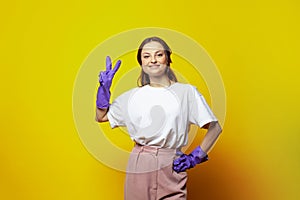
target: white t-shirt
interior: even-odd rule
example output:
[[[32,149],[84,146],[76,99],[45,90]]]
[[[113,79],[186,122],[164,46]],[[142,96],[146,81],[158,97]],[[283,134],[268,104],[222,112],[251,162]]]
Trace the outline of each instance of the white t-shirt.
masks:
[[[109,108],[107,115],[111,128],[114,128],[118,126],[126,126],[131,139],[142,145],[155,146],[155,147],[179,149],[187,144],[187,137],[191,123],[202,127],[206,124],[213,121],[217,121],[217,119],[214,115],[203,97],[194,86],[177,82],[167,87],[154,87],[147,85],[140,87],[134,88],[122,94],[114,100]]]

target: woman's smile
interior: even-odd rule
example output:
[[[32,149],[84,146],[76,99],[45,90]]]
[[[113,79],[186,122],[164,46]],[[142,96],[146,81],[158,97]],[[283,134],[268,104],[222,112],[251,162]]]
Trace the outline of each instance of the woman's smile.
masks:
[[[142,66],[145,73],[149,75],[150,79],[152,78],[150,77],[158,77],[165,76],[165,71],[167,67],[167,60],[165,52],[163,47],[160,43],[153,41],[148,43],[144,46],[144,47],[142,51]]]

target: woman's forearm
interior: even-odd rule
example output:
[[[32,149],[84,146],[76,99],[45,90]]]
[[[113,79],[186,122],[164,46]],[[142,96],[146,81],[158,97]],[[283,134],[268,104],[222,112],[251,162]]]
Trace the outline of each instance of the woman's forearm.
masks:
[[[96,116],[95,120],[98,122],[103,122],[108,121],[107,114],[108,109],[104,109],[96,108]]]
[[[209,126],[208,130],[200,146],[204,152],[209,153],[213,147],[217,140],[219,136],[222,131],[222,129],[219,123],[217,122],[211,122]]]

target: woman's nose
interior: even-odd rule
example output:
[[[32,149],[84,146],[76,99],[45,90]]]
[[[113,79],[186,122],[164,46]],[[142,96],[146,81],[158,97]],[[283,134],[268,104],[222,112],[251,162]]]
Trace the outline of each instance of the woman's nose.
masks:
[[[151,63],[156,63],[157,61],[154,55],[151,60]]]

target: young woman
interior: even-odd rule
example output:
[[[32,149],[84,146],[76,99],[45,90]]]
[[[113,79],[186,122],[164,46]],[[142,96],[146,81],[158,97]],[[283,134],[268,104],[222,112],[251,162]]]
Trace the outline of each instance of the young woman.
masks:
[[[122,94],[109,105],[110,97],[110,88],[114,75],[120,67],[121,61],[118,61],[112,70],[111,58],[106,57],[106,71],[101,71],[99,79],[100,85],[98,89],[96,105],[96,121],[103,122],[109,121],[112,128],[120,126],[126,126],[131,139],[136,143],[131,153],[128,163],[125,186],[125,192],[124,196],[126,200],[147,200],[168,199],[185,200],[187,195],[186,185],[187,177],[186,170],[207,160],[208,158],[208,153],[212,148],[222,130],[216,118],[207,104],[204,98],[194,86],[177,82],[177,78],[170,67],[171,62],[171,50],[167,44],[161,38],[155,37],[145,38],[138,50],[137,59],[141,67],[141,73],[138,80],[140,86],[132,89]],[[185,154],[181,152],[181,148],[187,144],[189,128],[191,123],[208,130],[201,144],[189,154]]]

